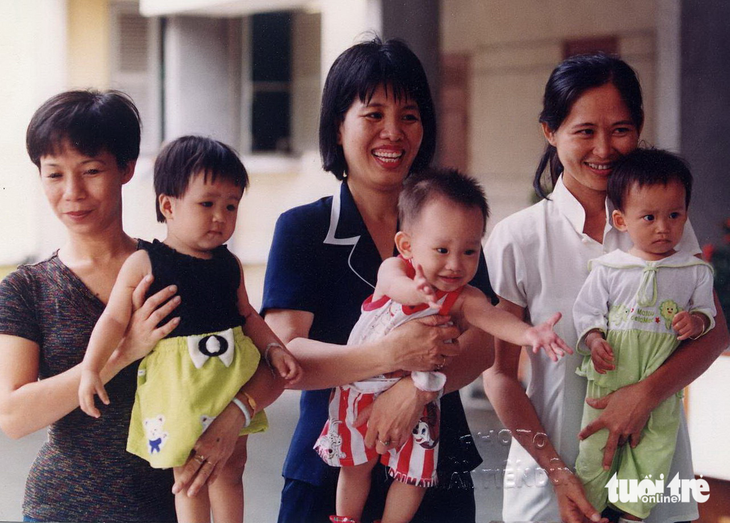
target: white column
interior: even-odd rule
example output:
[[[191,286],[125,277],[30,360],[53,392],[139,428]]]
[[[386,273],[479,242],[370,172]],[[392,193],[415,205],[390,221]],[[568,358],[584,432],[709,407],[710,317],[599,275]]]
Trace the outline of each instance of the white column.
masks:
[[[203,134],[239,147],[238,109],[240,102],[240,91],[237,87],[240,76],[240,50],[238,45],[233,45],[230,38],[235,35],[234,22],[223,18],[177,16],[169,18],[165,38],[165,139],[170,140],[185,134]]]
[[[657,47],[656,104],[656,145],[660,147],[679,152],[681,131],[680,107],[681,89],[681,44],[680,40],[681,18],[681,5],[680,0],[659,0],[657,4],[656,29]]]
[[[321,7],[322,31],[322,48],[321,63],[323,84],[332,63],[340,53],[357,42],[371,38],[375,34],[382,36],[381,0],[322,0]]]
[[[67,16],[65,0],[26,0],[22,2],[0,1],[0,69],[3,73],[3,80],[0,84],[0,113],[4,122],[0,129],[0,156],[3,160],[3,166],[0,170],[0,237],[4,241],[0,255],[0,264],[15,264],[28,257],[35,258],[48,254],[63,242],[58,239],[63,237],[62,228],[50,212],[40,189],[37,170],[28,159],[25,148],[25,130],[35,109],[50,96],[66,88],[66,24]]]

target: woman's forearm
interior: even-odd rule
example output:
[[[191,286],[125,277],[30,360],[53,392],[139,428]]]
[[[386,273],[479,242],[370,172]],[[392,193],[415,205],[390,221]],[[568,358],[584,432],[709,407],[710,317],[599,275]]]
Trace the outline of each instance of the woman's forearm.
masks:
[[[0,427],[7,436],[13,439],[20,438],[46,427],[64,417],[79,406],[78,392],[81,373],[81,363],[57,375],[40,380],[37,379],[37,363],[29,362],[23,358],[16,358],[17,366],[35,366],[33,378],[21,378],[16,386],[13,378],[2,380],[8,388],[3,392],[0,404]],[[116,351],[101,372],[101,378],[105,384],[130,362],[118,356]]]
[[[484,389],[499,418],[512,435],[530,454],[542,468],[548,472],[566,466],[549,440],[535,409],[518,379],[519,363],[521,348],[496,338],[494,342],[495,364],[483,374]],[[505,310],[518,319],[524,320],[526,313],[525,309],[501,297],[497,308]]]
[[[0,419],[0,425],[7,436],[14,439],[23,437],[47,426],[68,414],[78,406],[78,390],[81,373],[80,364],[65,372],[49,378],[27,383],[3,395]]]
[[[287,343],[287,347],[296,357],[303,369],[303,377],[294,385],[298,389],[308,390],[329,388],[369,378],[376,375],[397,370],[387,356],[388,352],[378,344],[372,343],[357,345],[336,345],[300,337],[293,339]]]
[[[730,339],[725,318],[716,295],[714,298],[717,311],[715,327],[702,337],[696,340],[685,340],[674,352],[658,369],[639,384],[651,403],[652,410],[664,400],[690,384],[708,369],[711,364],[727,349],[730,343]]]
[[[429,371],[444,362],[444,357],[453,356],[459,352],[459,346],[447,342],[461,335],[457,327],[450,325],[449,317],[434,315],[407,322],[376,341],[350,345],[338,345],[308,339],[314,316],[308,312],[285,310],[268,310],[264,319],[298,360],[303,370],[303,377],[295,384],[295,388],[306,389],[319,389],[342,385],[396,370]]]
[[[271,329],[282,341],[298,361],[302,368],[302,377],[295,383],[294,388],[308,390],[330,388],[373,376],[393,369],[388,368],[378,363],[384,355],[377,351],[373,354],[359,346],[338,345],[309,339],[309,333],[315,317],[311,312],[286,309],[271,309],[266,312],[265,321]]]
[[[483,380],[485,391],[500,420],[511,434],[548,474],[557,469],[566,467],[563,461],[550,441],[528,396],[517,378],[516,373],[506,372],[495,366],[483,373]],[[504,343],[499,340],[495,341],[498,350],[505,350]],[[514,346],[509,346],[509,350],[519,350]]]

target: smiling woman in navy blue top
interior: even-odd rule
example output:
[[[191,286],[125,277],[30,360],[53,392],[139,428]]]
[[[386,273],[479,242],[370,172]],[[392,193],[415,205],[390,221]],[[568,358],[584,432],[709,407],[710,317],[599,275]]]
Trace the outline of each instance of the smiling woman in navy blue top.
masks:
[[[403,179],[411,172],[429,166],[436,145],[435,111],[421,62],[404,43],[392,40],[382,43],[378,39],[350,47],[334,63],[325,82],[320,120],[320,147],[324,168],[343,182],[337,194],[286,212],[278,220],[267,269],[262,309],[267,321],[297,357],[304,368],[300,416],[284,466],[285,481],[279,522],[325,521],[334,511],[337,469],[327,467],[312,448],[326,420],[330,387],[401,369],[428,370],[446,364],[447,390],[452,391],[472,380],[493,361],[491,343],[486,335],[470,330],[463,334],[437,316],[405,324],[374,345],[346,346],[347,338],[360,313],[360,305],[373,290],[381,261],[394,254],[394,236],[397,230],[397,201]],[[443,397],[439,467],[440,486],[429,490],[414,521],[474,522],[475,515],[473,487],[469,473],[480,462],[456,391]],[[387,449],[383,442],[398,445],[411,432],[422,407],[433,395],[417,390],[408,377],[378,398],[368,422],[368,440],[381,453]],[[385,473],[377,467],[363,521],[378,519],[382,513]],[[483,258],[473,284],[491,294]],[[457,336],[459,343],[447,343]]]

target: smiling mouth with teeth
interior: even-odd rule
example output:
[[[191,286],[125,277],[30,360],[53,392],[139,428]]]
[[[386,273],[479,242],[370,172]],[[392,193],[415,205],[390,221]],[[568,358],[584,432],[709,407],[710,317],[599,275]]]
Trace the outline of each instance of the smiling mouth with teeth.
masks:
[[[597,164],[586,162],[586,165],[591,168],[597,170],[609,170],[612,168],[612,164]]]
[[[384,152],[380,151],[378,152],[374,152],[373,155],[380,160],[388,162],[394,162],[398,160],[403,156],[404,152]]]

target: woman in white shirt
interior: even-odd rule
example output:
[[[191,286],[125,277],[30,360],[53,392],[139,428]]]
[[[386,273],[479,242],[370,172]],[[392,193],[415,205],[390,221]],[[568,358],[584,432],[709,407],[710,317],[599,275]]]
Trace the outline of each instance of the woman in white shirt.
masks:
[[[631,67],[618,58],[597,54],[569,58],[556,67],[547,82],[540,121],[548,144],[533,181],[542,201],[501,221],[492,232],[485,249],[491,282],[500,299],[499,306],[536,325],[558,309],[566,316],[554,329],[572,347],[577,339],[572,317],[573,303],[588,273],[587,261],[617,248],[626,250],[631,246],[628,236],[612,227],[610,202],[606,200],[607,179],[616,160],[637,147],[644,118],[640,85]],[[567,522],[599,521],[599,514],[586,500],[581,484],[572,474],[578,447],[585,381],[574,373],[581,356],[564,357],[557,365],[541,354],[530,353],[531,379],[526,393],[517,379],[519,353],[497,339],[495,365],[484,373],[485,390],[503,422],[514,437],[505,471],[503,514],[504,521],[547,520],[561,519]],[[603,463],[610,463],[617,444],[637,443],[650,411],[667,397],[682,389],[702,373],[729,343],[724,317],[719,311],[716,328],[698,341],[685,342],[653,376],[599,400],[589,400],[592,406],[605,409],[600,418],[580,434],[584,437],[606,427],[610,432]],[[666,523],[698,518],[696,503],[659,504],[647,521]],[[686,423],[683,418],[670,477],[693,478]],[[678,249],[699,253],[698,241],[688,223]],[[542,181],[547,173],[552,191],[548,197]]]

